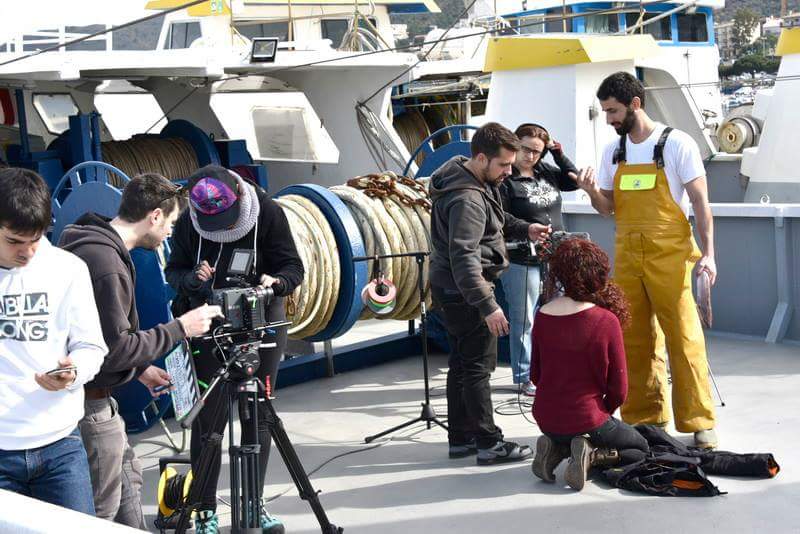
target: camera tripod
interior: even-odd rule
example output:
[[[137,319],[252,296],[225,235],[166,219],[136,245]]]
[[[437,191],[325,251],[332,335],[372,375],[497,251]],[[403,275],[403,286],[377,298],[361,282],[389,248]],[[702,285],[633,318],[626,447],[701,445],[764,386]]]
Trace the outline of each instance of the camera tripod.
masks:
[[[439,420],[433,407],[430,403],[428,353],[427,326],[427,312],[425,302],[425,289],[423,279],[423,270],[425,258],[430,252],[413,252],[396,254],[367,256],[353,258],[353,262],[375,260],[377,266],[379,259],[414,257],[418,267],[418,287],[420,302],[421,339],[423,362],[424,384],[424,401],[422,405],[421,414],[416,418],[401,424],[365,438],[365,443],[370,443],[374,440],[420,422],[425,422],[429,430],[433,422],[447,431],[447,426]]]
[[[263,391],[262,407],[267,410],[267,422],[271,436],[298,490],[301,499],[308,501],[319,523],[323,534],[340,534],[344,529],[333,525],[329,520],[287,434],[282,421],[275,411],[264,383],[253,375],[259,365],[258,347],[265,347],[260,339],[229,345],[224,351],[218,341],[219,335],[209,336],[216,343],[222,357],[228,356],[221,367],[216,371],[205,392],[181,423],[182,428],[190,428],[212,391],[219,385],[222,399],[227,400],[228,414],[232,523],[231,532],[238,534],[260,534],[261,494],[258,459],[260,448],[258,440],[258,423],[259,393]],[[201,504],[202,496],[210,483],[209,474],[223,438],[222,434],[215,432],[209,436],[200,453],[197,470],[187,495],[176,507],[176,511],[168,518],[170,523],[174,523],[176,532],[182,534],[188,529],[192,512]],[[233,434],[233,415],[237,402],[243,407],[241,445],[235,446]],[[224,401],[215,406],[212,428],[224,427]],[[287,321],[270,324],[257,330],[266,330],[288,325]]]

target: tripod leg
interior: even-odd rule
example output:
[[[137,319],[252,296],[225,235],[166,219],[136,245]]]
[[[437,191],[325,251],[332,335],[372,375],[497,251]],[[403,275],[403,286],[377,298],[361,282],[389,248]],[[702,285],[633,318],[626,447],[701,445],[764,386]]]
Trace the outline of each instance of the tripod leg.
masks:
[[[318,498],[318,493],[314,489],[289,439],[282,422],[275,411],[271,401],[267,398],[264,406],[268,411],[270,431],[274,442],[295,484],[302,499],[308,501],[320,525],[323,534],[334,534],[344,532],[341,528],[337,527],[330,522]]]
[[[239,532],[245,532],[249,529],[260,531],[260,505],[261,493],[259,467],[258,461],[260,450],[257,421],[258,417],[257,388],[254,382],[251,386],[240,385],[239,398],[239,409],[241,429],[241,446],[231,446],[231,454],[232,480],[234,462],[237,470],[236,482],[241,485],[241,492],[236,488],[236,498],[239,505],[235,519]]]
[[[188,529],[192,514],[201,503],[202,497],[206,490],[209,483],[209,474],[212,466],[216,460],[216,456],[221,453],[222,434],[213,432],[207,439],[202,449],[197,463],[198,468],[193,474],[194,478],[188,496],[179,511],[179,518],[176,528],[176,534],[183,534]],[[218,424],[226,418],[225,409],[228,405],[224,402],[219,402],[215,408],[213,428],[218,428]],[[221,386],[221,395],[228,395],[229,383],[223,382]]]

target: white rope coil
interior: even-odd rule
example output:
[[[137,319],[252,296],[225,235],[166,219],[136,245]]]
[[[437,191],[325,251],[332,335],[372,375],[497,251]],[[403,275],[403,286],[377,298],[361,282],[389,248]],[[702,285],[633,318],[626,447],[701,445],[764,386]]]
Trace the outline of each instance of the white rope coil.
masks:
[[[430,201],[426,186],[390,172],[353,178],[347,184],[330,187],[330,191],[343,201],[356,222],[363,240],[367,256],[430,251]],[[286,214],[302,262],[306,270],[305,280],[287,301],[287,316],[292,322],[289,332],[290,337],[297,339],[313,336],[326,328],[339,298],[340,269],[338,251],[330,226],[321,211],[309,200],[296,195],[287,195],[276,199]],[[379,260],[379,271],[396,286],[396,301],[391,312],[378,315],[365,306],[359,319],[371,318],[409,320],[420,317],[418,278],[418,268],[414,257],[386,258]],[[426,304],[431,305],[427,257],[422,273]],[[373,259],[366,263],[370,279],[376,271]]]
[[[306,274],[304,281],[293,293],[287,314],[292,321],[288,334],[294,338],[303,338],[312,336],[323,330],[332,316],[339,295],[340,269],[338,249],[330,226],[319,208],[309,200],[298,195],[288,195],[275,199],[286,213]]]

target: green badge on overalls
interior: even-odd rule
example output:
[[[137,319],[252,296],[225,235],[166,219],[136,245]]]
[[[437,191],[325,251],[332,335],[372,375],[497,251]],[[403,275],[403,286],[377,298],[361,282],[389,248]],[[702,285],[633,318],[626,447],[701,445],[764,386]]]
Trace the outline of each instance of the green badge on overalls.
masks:
[[[655,188],[656,182],[656,174],[625,174],[620,177],[620,190],[625,191],[651,190]]]

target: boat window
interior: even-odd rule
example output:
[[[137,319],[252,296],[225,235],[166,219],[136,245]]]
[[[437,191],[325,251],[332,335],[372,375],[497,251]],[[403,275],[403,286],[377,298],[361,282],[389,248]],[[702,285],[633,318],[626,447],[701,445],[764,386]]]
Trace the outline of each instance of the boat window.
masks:
[[[77,114],[79,110],[74,100],[71,95],[64,93],[57,94],[33,94],[33,101],[34,107],[49,132],[57,135],[62,133],[69,128],[69,116]]]
[[[103,51],[107,49],[107,39],[106,35],[103,35],[80,42],[65,46],[66,51]],[[77,37],[81,37],[99,32],[106,29],[105,25],[96,24],[98,25],[80,26],[66,26],[65,31],[67,35],[67,39],[70,40]],[[110,50],[110,42],[108,48]]]
[[[323,19],[321,22],[321,37],[324,39],[330,39],[333,47],[337,47],[341,45],[350,23],[349,19]],[[359,26],[364,29],[371,30],[367,24],[363,20],[359,20]],[[369,17],[370,23],[377,29],[377,21],[374,17]]]
[[[167,41],[168,49],[182,49],[189,48],[194,41],[201,37],[200,22],[175,22],[170,25],[169,35]]]
[[[708,42],[708,34],[706,16],[704,13],[695,13],[693,14],[677,14],[678,36],[678,41],[683,42]]]
[[[544,32],[544,15],[533,15],[532,16],[528,16],[511,19],[509,21],[512,27],[516,28],[519,34],[523,35],[526,34],[538,34]]]
[[[672,41],[671,30],[671,18],[667,16],[655,22],[643,26],[643,33],[652,35],[656,40],[665,41]],[[630,28],[636,25],[639,19],[639,13],[625,13],[626,23],[626,27]],[[643,20],[645,22],[659,15],[659,13],[645,13]],[[635,33],[641,33],[638,28]]]
[[[256,132],[260,159],[279,160],[294,160],[315,161],[319,160],[314,141],[313,136],[309,130],[309,118],[304,107],[260,107],[253,110],[252,116]]]
[[[566,8],[562,7],[548,9],[546,13],[549,19],[545,24],[545,31],[548,33],[573,32],[573,19],[569,18],[564,21],[563,16],[572,14],[572,8],[568,6]]]
[[[235,27],[237,31],[249,39],[256,37],[276,37],[281,41],[288,41],[289,28],[288,21],[275,22],[252,24],[237,24]]]
[[[619,22],[617,14],[605,15],[588,15],[584,17],[585,23],[585,33],[598,33],[602,34],[615,33],[619,31]]]
[[[94,103],[102,118],[104,124],[114,140],[127,140],[135,135],[149,130],[153,134],[159,132],[168,124],[162,109],[152,94],[124,80],[107,80],[97,87],[94,99]]]
[[[262,161],[293,161],[323,163],[339,163],[339,150],[305,94],[298,91],[249,92],[245,94],[233,92],[223,92],[212,95],[210,105],[229,139],[245,139],[249,151],[254,159]]]

